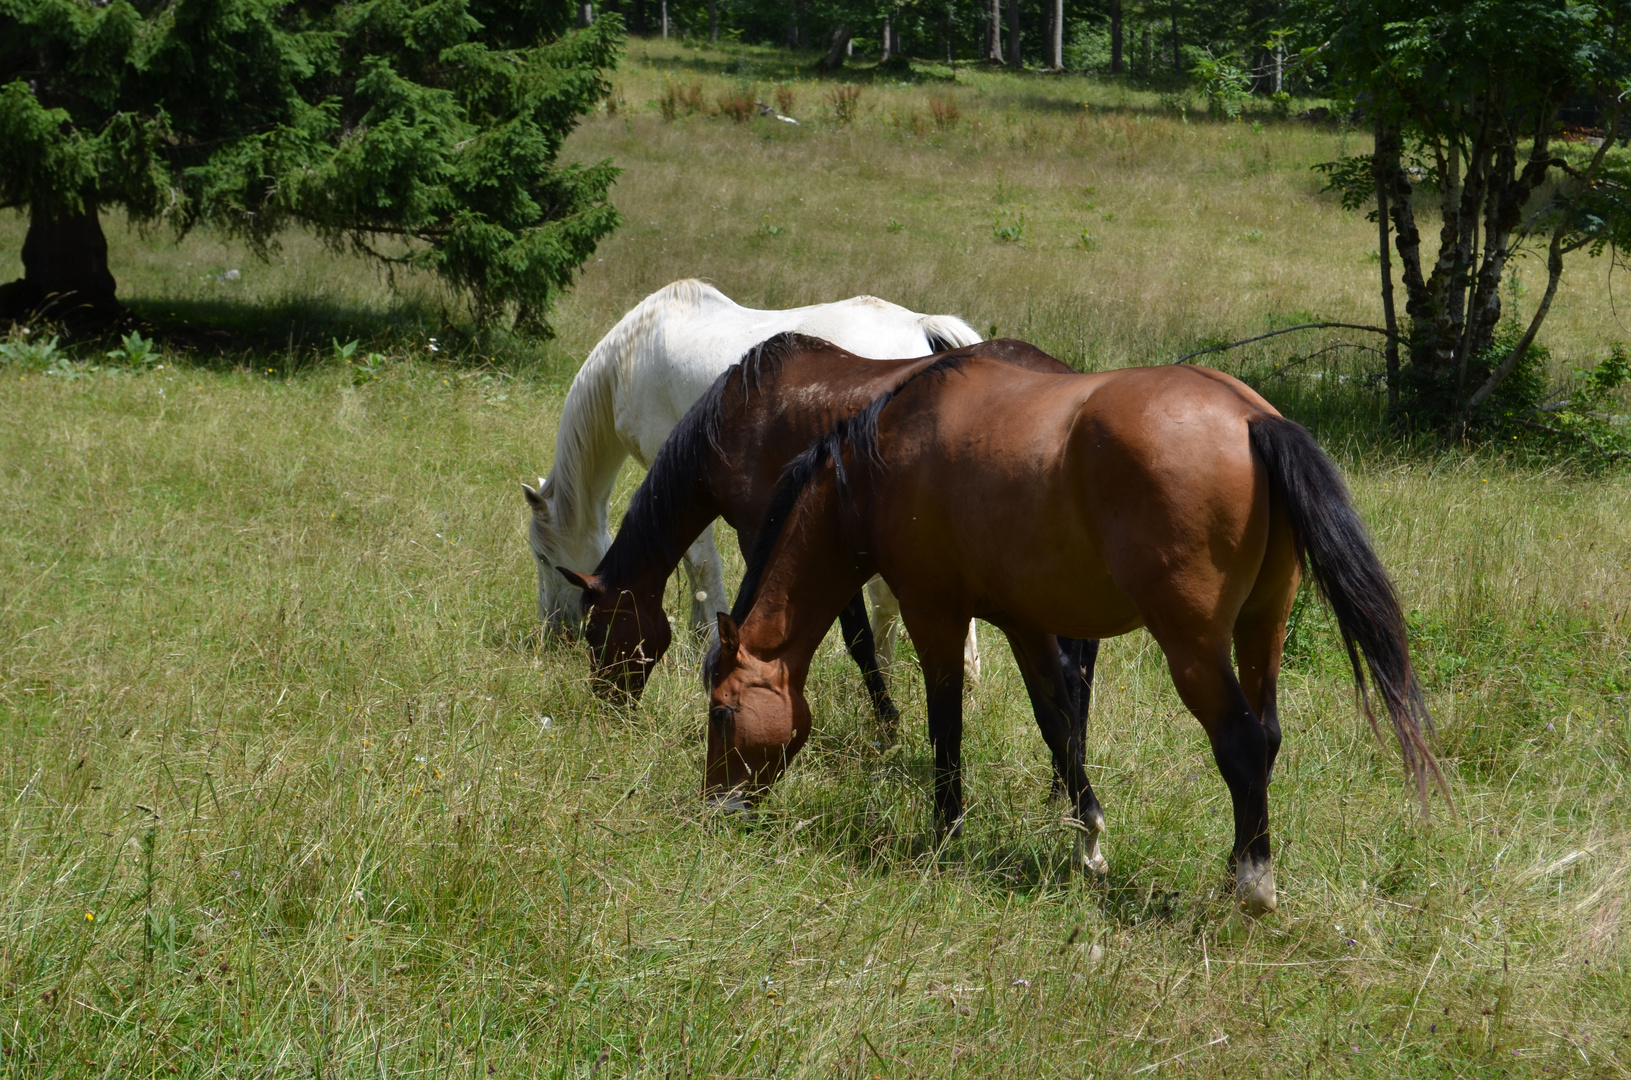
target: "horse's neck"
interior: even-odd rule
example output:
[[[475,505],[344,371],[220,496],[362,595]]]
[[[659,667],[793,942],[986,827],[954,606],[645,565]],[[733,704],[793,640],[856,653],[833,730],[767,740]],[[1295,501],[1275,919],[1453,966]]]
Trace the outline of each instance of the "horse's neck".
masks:
[[[720,514],[718,500],[704,474],[714,471],[704,468],[688,473],[689,488],[683,491],[667,490],[655,495],[643,488],[637,494],[600,569],[604,588],[623,589],[645,584],[661,588],[679,565],[687,550]]]
[[[775,556],[765,570],[751,611],[742,630],[743,646],[762,659],[778,659],[791,669],[796,684],[801,686],[815,653],[835,619],[876,570],[869,557],[855,551],[832,510],[813,513],[803,500],[784,525]]]

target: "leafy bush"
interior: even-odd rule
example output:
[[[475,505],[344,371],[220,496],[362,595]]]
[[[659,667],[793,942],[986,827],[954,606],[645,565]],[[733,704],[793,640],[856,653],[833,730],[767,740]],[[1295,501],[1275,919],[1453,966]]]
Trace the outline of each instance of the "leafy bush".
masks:
[[[1208,53],[1197,61],[1190,71],[1201,85],[1212,117],[1222,119],[1236,119],[1240,114],[1243,103],[1250,94],[1250,80],[1244,71],[1239,67],[1233,54],[1215,57]]]
[[[1622,342],[1610,345],[1609,354],[1593,369],[1575,369],[1576,382],[1561,399],[1539,407],[1529,425],[1567,438],[1576,445],[1583,444],[1598,454],[1614,458],[1631,457],[1631,412],[1620,391],[1631,383],[1631,353]]]

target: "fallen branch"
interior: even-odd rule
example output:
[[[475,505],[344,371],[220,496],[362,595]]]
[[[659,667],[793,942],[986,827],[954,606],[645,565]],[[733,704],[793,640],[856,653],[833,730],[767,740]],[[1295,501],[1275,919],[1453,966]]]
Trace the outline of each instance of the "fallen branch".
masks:
[[[1382,335],[1392,340],[1398,340],[1397,335],[1392,334],[1384,328],[1360,324],[1351,324],[1343,322],[1318,322],[1287,327],[1231,343],[1197,350],[1178,358],[1173,364],[1183,363],[1196,356],[1230,349],[1284,334],[1307,329],[1342,328],[1361,330]]]

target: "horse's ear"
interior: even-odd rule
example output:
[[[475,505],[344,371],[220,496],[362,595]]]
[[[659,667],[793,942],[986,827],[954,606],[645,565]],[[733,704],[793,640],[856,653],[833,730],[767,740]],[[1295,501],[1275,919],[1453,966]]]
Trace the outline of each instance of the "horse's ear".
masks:
[[[727,612],[720,611],[717,616],[720,646],[718,665],[734,665],[739,657],[740,646],[738,625]]]
[[[583,575],[563,567],[556,566],[557,570],[568,583],[591,595],[597,595],[601,591],[600,584],[597,577],[593,575]]]
[[[541,479],[538,489],[534,489],[523,482],[522,485],[524,496],[528,504],[536,511],[547,511],[547,504],[544,494],[544,486]]]

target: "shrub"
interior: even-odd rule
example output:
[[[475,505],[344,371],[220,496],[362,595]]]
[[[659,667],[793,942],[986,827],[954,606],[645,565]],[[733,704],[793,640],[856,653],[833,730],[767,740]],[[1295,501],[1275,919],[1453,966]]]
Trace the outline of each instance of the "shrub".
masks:
[[[665,85],[658,102],[664,121],[674,121],[682,111],[686,115],[693,115],[705,111],[702,85],[697,81],[684,88],[669,80]]]
[[[755,98],[749,93],[739,89],[722,93],[717,100],[717,111],[719,115],[727,116],[738,123],[743,123],[752,118],[756,111]]]
[[[828,99],[833,108],[835,120],[841,124],[851,123],[859,116],[861,88],[854,84],[846,84],[834,88],[828,95]]]
[[[793,113],[795,105],[795,96],[793,88],[786,84],[778,84],[774,92],[774,98],[778,112],[789,116]]]
[[[1231,53],[1222,57],[1214,57],[1208,54],[1197,61],[1191,72],[1201,84],[1212,116],[1219,119],[1234,119],[1240,115],[1242,105],[1250,91],[1250,82],[1245,72],[1240,69]]]
[[[960,111],[955,97],[931,97],[930,102],[930,108],[936,128],[943,131],[955,128],[960,118]]]

